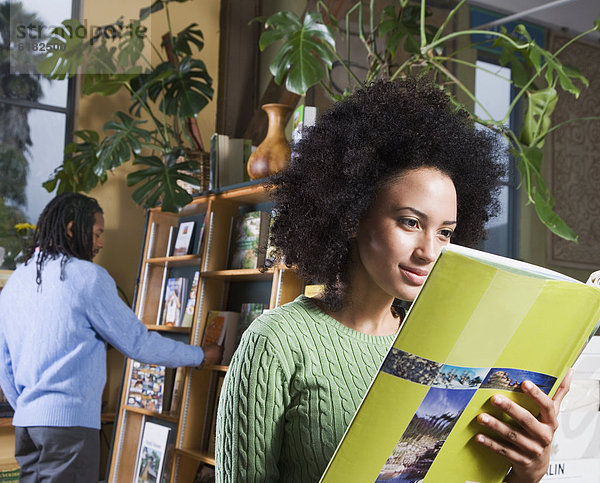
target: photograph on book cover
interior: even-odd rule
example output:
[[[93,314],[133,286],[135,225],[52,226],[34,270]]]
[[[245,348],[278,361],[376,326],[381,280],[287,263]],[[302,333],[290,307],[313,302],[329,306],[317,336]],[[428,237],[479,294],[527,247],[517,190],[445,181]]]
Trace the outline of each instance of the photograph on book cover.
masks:
[[[381,371],[386,373],[421,385],[430,386],[424,398],[380,472],[376,482],[413,483],[424,478],[451,431],[478,389],[504,390],[522,392],[520,385],[525,379],[536,383],[547,395],[556,381],[555,377],[530,371],[507,368],[476,368],[447,365],[408,353],[392,347],[382,366]]]
[[[475,389],[446,389],[431,387],[393,451],[384,465],[376,481],[379,482],[410,483],[418,481],[424,478],[447,437],[475,393]]]
[[[146,421],[144,425],[143,432],[138,451],[136,469],[133,483],[157,483],[162,481],[162,477],[170,428],[162,425]]]

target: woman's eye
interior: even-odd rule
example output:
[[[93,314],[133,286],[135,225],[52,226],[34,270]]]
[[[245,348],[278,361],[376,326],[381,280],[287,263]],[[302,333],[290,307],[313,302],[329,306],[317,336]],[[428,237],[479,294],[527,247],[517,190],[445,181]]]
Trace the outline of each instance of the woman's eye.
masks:
[[[445,229],[440,231],[440,235],[444,238],[450,239],[453,233],[453,231],[448,229]]]
[[[402,224],[408,227],[412,228],[416,228],[418,225],[418,221],[414,219],[410,218],[402,218],[398,221]]]

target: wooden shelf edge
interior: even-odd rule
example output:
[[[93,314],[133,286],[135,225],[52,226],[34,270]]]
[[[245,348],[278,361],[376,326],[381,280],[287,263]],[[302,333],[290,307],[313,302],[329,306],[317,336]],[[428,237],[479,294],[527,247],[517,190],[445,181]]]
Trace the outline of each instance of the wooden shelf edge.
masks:
[[[149,331],[169,332],[182,333],[191,333],[191,327],[170,326],[145,324]]]
[[[189,255],[174,256],[160,257],[154,257],[146,259],[146,263],[153,265],[163,265],[167,263],[171,266],[184,266],[188,265],[191,266],[195,265],[199,265],[201,261],[201,255],[197,254],[193,254]]]
[[[150,416],[167,421],[173,422],[177,423],[179,419],[178,414],[168,413],[170,412],[163,413],[159,413],[147,409],[135,407],[135,406],[126,405],[122,408],[126,411],[143,415]]]
[[[207,271],[200,272],[200,276],[203,278],[230,280],[238,279],[241,280],[268,280],[273,276],[274,270],[270,269],[263,271],[259,269],[229,269],[225,270]]]
[[[194,450],[190,449],[176,448],[175,453],[210,465],[215,467],[215,459],[214,455],[209,454],[204,451]]]
[[[12,417],[4,417],[0,418],[0,427],[11,427],[12,425]]]

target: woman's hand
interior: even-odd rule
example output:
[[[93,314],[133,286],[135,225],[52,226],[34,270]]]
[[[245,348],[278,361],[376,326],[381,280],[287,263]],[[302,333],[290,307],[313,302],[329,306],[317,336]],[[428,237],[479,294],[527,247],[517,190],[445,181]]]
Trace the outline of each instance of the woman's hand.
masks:
[[[511,426],[486,413],[478,415],[478,422],[498,434],[502,439],[495,440],[483,434],[476,435],[476,441],[508,459],[513,465],[506,482],[537,482],[544,476],[549,464],[551,444],[555,432],[558,426],[557,418],[562,400],[569,390],[573,372],[571,368],[561,383],[552,400],[530,381],[524,381],[521,385],[522,390],[534,400],[540,409],[539,418],[534,417],[529,411],[504,396],[497,394],[491,397],[491,401],[493,405],[501,409],[515,421],[520,427]]]

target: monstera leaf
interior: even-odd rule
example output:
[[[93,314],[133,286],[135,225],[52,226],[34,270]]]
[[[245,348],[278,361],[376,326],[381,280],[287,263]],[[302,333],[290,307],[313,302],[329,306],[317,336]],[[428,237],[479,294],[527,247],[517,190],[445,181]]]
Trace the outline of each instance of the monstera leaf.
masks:
[[[82,191],[87,192],[91,191],[99,182],[102,184],[106,181],[107,177],[106,171],[101,167],[96,153],[99,147],[99,135],[95,131],[87,130],[81,130],[74,133],[76,137],[80,138],[83,142],[78,143],[74,142],[69,144],[65,147],[65,157],[62,165],[57,168],[49,179],[43,183],[43,186],[49,193],[57,189],[57,193]]]
[[[155,69],[152,75],[136,94],[144,97],[146,93],[151,100],[155,101],[162,96],[159,109],[164,113],[182,118],[194,117],[206,106],[213,96],[212,79],[208,74],[206,67],[203,61],[189,57],[184,57],[177,67],[169,62],[164,62]]]
[[[286,90],[298,94],[304,94],[310,87],[319,83],[324,77],[325,73],[324,69],[331,70],[333,64],[335,48],[335,41],[331,29],[323,23],[321,15],[316,12],[306,12],[303,22],[295,13],[281,10],[266,20],[265,26],[268,30],[262,33],[260,40],[260,49],[263,50],[275,42],[284,41],[270,65],[270,70],[276,82],[281,85],[284,79]]]
[[[37,64],[37,68],[40,73],[53,79],[64,79],[68,76],[72,76],[76,74],[79,67],[83,64],[90,53],[91,46],[80,33],[85,31],[85,27],[76,19],[67,19],[59,26],[53,29],[49,42],[53,45],[53,49],[48,49],[45,56]]]
[[[146,167],[127,175],[127,185],[131,186],[142,183],[132,194],[134,201],[147,207],[152,207],[161,201],[161,210],[166,211],[176,212],[181,208],[192,201],[192,196],[185,191],[176,181],[180,180],[193,184],[198,184],[198,179],[188,174],[197,171],[198,163],[193,161],[176,162],[182,154],[182,150],[176,150],[166,154],[163,160],[156,156],[135,156],[134,165],[142,165]]]
[[[97,151],[98,163],[98,169],[105,171],[113,169],[119,166],[131,158],[131,151],[135,154],[139,154],[142,147],[142,142],[149,142],[151,138],[150,132],[137,126],[145,123],[146,121],[135,120],[130,116],[120,111],[115,114],[119,119],[119,121],[112,120],[105,123],[103,129],[105,133],[113,132],[104,138]]]

